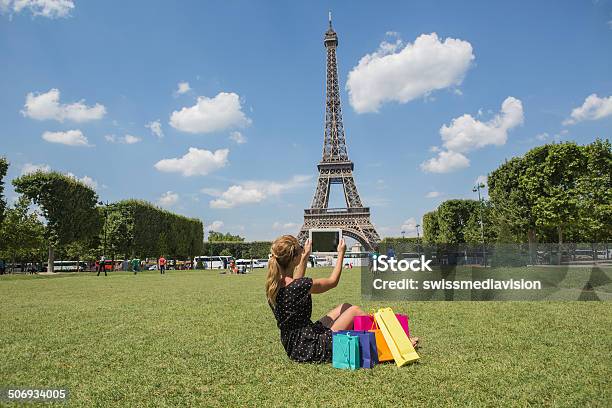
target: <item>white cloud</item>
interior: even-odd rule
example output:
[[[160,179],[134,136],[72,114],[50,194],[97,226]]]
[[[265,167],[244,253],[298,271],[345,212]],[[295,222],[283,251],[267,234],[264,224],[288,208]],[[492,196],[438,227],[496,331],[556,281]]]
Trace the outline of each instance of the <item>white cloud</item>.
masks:
[[[444,147],[450,150],[463,153],[490,145],[495,145],[500,146],[506,143],[509,130],[523,123],[524,119],[523,109],[521,101],[513,97],[508,97],[502,102],[501,111],[490,120],[486,122],[482,122],[467,114],[461,116],[452,120],[449,126],[443,125],[440,131],[442,138]]]
[[[234,131],[230,133],[230,139],[236,143],[239,144],[243,144],[247,142],[247,138],[240,132],[238,131]]]
[[[394,44],[383,40],[376,52],[364,56],[349,73],[346,87],[349,93],[349,102],[357,113],[377,112],[383,103],[392,101],[403,103],[428,95],[433,91],[460,85],[474,57],[471,43],[459,39],[447,38],[441,42],[436,33],[420,35],[413,43],[405,44],[398,38]]]
[[[35,94],[31,92],[26,96],[26,101],[24,108],[21,112],[24,116],[37,120],[55,120],[61,122],[68,120],[76,122],[84,122],[101,119],[106,113],[106,108],[97,102],[94,106],[86,106],[83,100],[69,104],[64,104],[60,103],[60,91],[54,88],[46,93],[39,93]]]
[[[232,185],[224,192],[223,192],[219,198],[212,200],[209,204],[211,208],[232,208],[244,204],[258,203],[262,201],[267,197],[264,191],[258,190],[254,188],[250,188],[240,185]]]
[[[417,226],[417,222],[415,218],[411,217],[402,223],[401,227],[401,231],[403,231],[406,235],[407,236],[414,236],[416,237]]]
[[[224,224],[224,222],[219,220],[216,220],[211,223],[209,227],[209,231],[214,231],[218,232],[223,228]]]
[[[84,146],[88,147],[92,145],[90,145],[87,138],[83,134],[80,130],[70,130],[63,132],[61,131],[57,132],[53,132],[47,131],[43,133],[42,138],[46,141],[52,143],[57,143],[72,146]]]
[[[474,182],[476,186],[477,185],[481,183],[485,185],[486,186],[488,182],[488,176],[484,175],[479,175]]]
[[[81,178],[78,177],[74,174],[70,172],[69,171],[66,175],[86,185],[95,190],[98,188],[98,183],[93,178],[86,175]]]
[[[163,207],[170,207],[178,203],[179,199],[179,194],[171,191],[166,191],[168,192],[163,193],[159,199],[158,200],[159,205]]]
[[[436,198],[441,196],[442,194],[441,192],[435,191],[430,191],[424,196],[427,198]]]
[[[159,138],[163,138],[164,136],[161,123],[160,120],[155,120],[157,121],[152,121],[146,124],[145,127],[151,130],[151,132]]]
[[[284,223],[278,222],[274,222],[272,226],[272,229],[279,231],[292,231],[297,229],[301,227],[299,224],[291,222]]]
[[[548,139],[549,138],[549,134],[547,132],[543,132],[536,135],[535,138],[539,141],[544,141]]]
[[[190,147],[188,151],[184,156],[177,158],[164,159],[157,162],[154,166],[157,170],[164,172],[176,172],[180,173],[184,176],[206,175],[227,165],[228,159],[229,149],[219,149],[214,152],[199,148]]]
[[[122,137],[118,137],[114,135],[105,135],[104,137],[107,141],[111,143],[130,144],[134,144],[139,142],[142,140],[140,137],[127,134],[126,135]]]
[[[225,129],[248,126],[252,121],[243,113],[239,95],[235,93],[228,93],[222,92],[211,98],[200,96],[195,106],[189,107],[184,107],[179,111],[172,112],[170,119],[170,125],[179,130],[190,133],[208,133],[225,130]]]
[[[485,122],[478,120],[469,114],[465,114],[452,120],[451,125],[443,125],[440,130],[444,150],[438,149],[438,156],[430,159],[421,164],[421,168],[425,171],[439,173],[445,173],[464,168],[469,167],[470,162],[465,153],[490,145],[502,146],[507,142],[508,132],[515,127],[521,125],[524,120],[522,101],[510,96],[503,101],[500,112],[490,120]]]
[[[45,164],[39,164],[27,163],[22,166],[21,173],[22,175],[32,173],[34,173],[38,171],[47,172],[51,171],[51,169],[49,165]]]
[[[140,137],[127,134],[124,136],[124,140],[126,144],[134,144],[140,142],[142,139]]]
[[[259,203],[270,197],[276,197],[287,191],[307,185],[312,176],[296,175],[289,180],[284,182],[260,181],[249,181],[236,185],[230,186],[227,190],[222,192],[208,189],[204,192],[218,198],[211,200],[209,204],[211,208],[233,208],[237,206],[248,204]]]
[[[469,167],[470,163],[469,159],[460,153],[451,151],[440,151],[437,157],[429,159],[421,164],[421,169],[427,172],[438,173],[448,173],[457,170]]]
[[[190,91],[191,89],[190,85],[189,83],[185,81],[186,82],[179,82],[177,86],[177,91],[176,89],[175,94],[179,95],[184,94]]]
[[[563,125],[572,125],[582,121],[591,120],[597,120],[612,115],[612,96],[601,98],[596,95],[598,94],[590,94],[585,100],[582,106],[573,109],[569,118],[563,121]]]
[[[50,18],[56,18],[67,17],[75,6],[73,0],[0,0],[0,11],[5,12],[11,12],[18,13],[27,8],[34,16],[40,16]]]

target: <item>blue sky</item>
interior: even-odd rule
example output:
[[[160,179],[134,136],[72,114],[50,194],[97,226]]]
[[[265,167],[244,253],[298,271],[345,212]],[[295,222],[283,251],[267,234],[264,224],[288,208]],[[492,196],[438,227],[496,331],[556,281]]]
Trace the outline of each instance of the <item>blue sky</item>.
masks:
[[[373,220],[382,236],[413,235],[422,215],[448,198],[473,198],[472,185],[505,160],[554,139],[589,143],[597,137],[610,138],[612,121],[612,1],[465,2],[233,1],[109,1],[47,0],[17,4],[12,0],[0,0],[0,153],[10,159],[9,180],[36,167],[70,173],[93,185],[103,200],[143,198],[179,213],[199,218],[225,232],[239,233],[250,239],[270,239],[284,232],[296,233],[313,195],[323,138],[325,51],[322,41],[330,8],[339,38],[338,56],[344,118],[350,158],[355,162],[355,176],[363,202],[371,207]],[[164,136],[156,135],[147,124],[157,121]],[[16,196],[9,185],[7,195],[12,200]]]

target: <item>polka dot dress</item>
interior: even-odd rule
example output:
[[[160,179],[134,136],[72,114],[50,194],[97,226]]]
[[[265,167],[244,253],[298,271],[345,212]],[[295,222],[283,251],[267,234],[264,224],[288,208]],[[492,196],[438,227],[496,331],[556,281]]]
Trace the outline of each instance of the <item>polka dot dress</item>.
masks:
[[[310,292],[312,285],[312,278],[304,277],[294,280],[288,285],[279,289],[276,299],[276,305],[273,310],[281,336],[281,341],[289,357],[293,360],[300,362],[314,362],[318,363],[331,362],[332,356],[332,331],[318,321],[314,323],[310,320],[312,312],[312,299]]]

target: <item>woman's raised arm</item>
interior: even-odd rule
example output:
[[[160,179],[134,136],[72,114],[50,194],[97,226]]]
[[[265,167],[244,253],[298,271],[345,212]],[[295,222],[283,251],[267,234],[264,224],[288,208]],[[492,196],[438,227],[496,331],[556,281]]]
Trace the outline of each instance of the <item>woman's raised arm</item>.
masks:
[[[341,274],[343,265],[343,261],[346,249],[346,245],[344,239],[341,239],[339,243],[337,248],[338,252],[338,258],[335,266],[332,272],[328,278],[314,279],[310,292],[314,294],[319,293],[323,293],[327,291],[336,287],[340,279]]]
[[[295,267],[293,275],[293,279],[297,279],[302,278],[305,274],[306,269],[310,254],[312,249],[312,244],[309,238],[304,245],[302,254],[299,262],[297,266]]]

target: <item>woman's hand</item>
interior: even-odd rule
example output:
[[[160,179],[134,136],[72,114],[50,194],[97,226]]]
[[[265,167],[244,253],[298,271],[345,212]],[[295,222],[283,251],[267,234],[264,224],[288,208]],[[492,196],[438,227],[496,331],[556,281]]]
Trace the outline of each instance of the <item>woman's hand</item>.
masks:
[[[344,239],[341,239],[337,247],[337,252],[343,254],[346,252],[346,244]]]
[[[312,250],[312,243],[310,239],[307,239],[303,247],[302,259],[304,259],[308,260]]]

